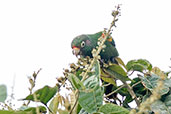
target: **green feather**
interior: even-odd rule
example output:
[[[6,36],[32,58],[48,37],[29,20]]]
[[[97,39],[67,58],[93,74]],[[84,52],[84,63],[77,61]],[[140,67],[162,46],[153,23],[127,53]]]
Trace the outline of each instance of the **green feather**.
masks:
[[[92,57],[92,53],[91,53],[94,47],[95,48],[96,48],[98,40],[102,35],[103,32],[97,32],[99,33],[91,34],[86,34],[80,35],[74,38],[71,44],[71,47],[75,47],[74,46],[79,48],[80,50],[80,55],[84,57],[87,56],[88,56]],[[105,60],[109,60],[114,58],[118,56],[119,56],[117,49],[116,49],[114,40],[112,38],[112,41],[110,41],[106,40],[105,44],[106,46],[107,47],[103,49],[100,54],[101,58]],[[83,48],[81,45],[82,42],[85,42],[85,46]]]

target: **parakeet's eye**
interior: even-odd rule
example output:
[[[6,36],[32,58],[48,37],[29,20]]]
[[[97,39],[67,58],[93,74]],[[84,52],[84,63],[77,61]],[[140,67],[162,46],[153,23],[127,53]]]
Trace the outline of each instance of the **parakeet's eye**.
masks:
[[[85,46],[85,42],[83,40],[81,43],[81,47],[84,47]]]

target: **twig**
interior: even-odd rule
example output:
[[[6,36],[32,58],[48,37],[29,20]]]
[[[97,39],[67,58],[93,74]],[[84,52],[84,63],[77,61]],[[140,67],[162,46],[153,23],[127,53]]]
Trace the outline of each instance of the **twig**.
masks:
[[[115,26],[115,22],[117,21],[116,17],[117,17],[119,13],[118,9],[119,11],[119,7],[118,5],[117,11],[116,11],[113,13],[112,13],[114,17],[112,22],[107,32],[107,33],[100,44],[99,45],[99,46],[96,52],[93,57],[93,59],[90,64],[88,68],[84,74],[83,73],[83,77],[81,81],[84,81],[87,77],[87,73],[90,72],[94,64],[94,63],[98,58],[98,56],[103,48],[103,46],[108,37],[109,36],[113,26]]]
[[[51,114],[56,114],[45,104],[44,104]]]
[[[132,89],[132,87],[129,87],[131,86],[126,83],[127,82],[122,81],[123,83],[127,88],[130,94],[135,101],[138,107],[139,107],[140,103],[139,100],[138,100],[136,95]]]
[[[114,91],[113,91],[105,96],[104,95],[105,98],[115,93],[124,87],[126,86],[124,85],[121,86],[117,89]]]
[[[72,108],[71,107],[71,112],[70,110],[69,114],[73,114],[72,113],[78,102],[79,93],[79,91],[77,89],[75,93],[78,94],[77,96],[76,94],[76,100]]]
[[[37,97],[35,93],[34,94],[33,92],[33,97],[35,102],[39,101],[37,99]],[[36,106],[36,114],[40,114],[40,110],[38,106]]]
[[[141,81],[138,82],[132,85],[132,88],[137,85],[143,82]]]
[[[28,95],[31,95],[34,87],[35,87],[36,80],[37,76],[42,69],[40,68],[37,72],[37,73],[34,72],[32,76],[33,78],[33,80],[30,76],[29,79],[29,81],[31,85],[31,88],[29,88],[30,94]],[[29,105],[30,101],[31,100],[29,100],[26,105],[27,107]]]
[[[106,83],[108,84],[104,84],[103,87],[105,87],[111,85],[110,83]]]
[[[132,89],[132,87],[130,87],[129,83],[128,85],[126,81],[121,80],[119,80],[123,82],[122,83],[127,87],[128,91],[132,97],[135,101],[138,107],[139,107],[140,103],[136,96],[136,95]],[[105,71],[106,74],[111,75],[113,74],[110,74],[106,72]],[[114,75],[114,77],[115,77],[115,76]]]
[[[132,75],[134,72],[133,70],[128,76],[128,77]]]

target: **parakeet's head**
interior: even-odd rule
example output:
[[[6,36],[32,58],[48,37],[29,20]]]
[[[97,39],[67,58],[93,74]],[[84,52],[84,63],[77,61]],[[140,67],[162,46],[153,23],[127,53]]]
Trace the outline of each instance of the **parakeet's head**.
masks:
[[[72,42],[71,45],[72,51],[74,55],[79,56],[77,55],[87,56],[91,56],[91,52],[94,47],[93,45],[94,45],[92,41],[91,40],[88,35],[81,35],[76,37],[75,37]]]

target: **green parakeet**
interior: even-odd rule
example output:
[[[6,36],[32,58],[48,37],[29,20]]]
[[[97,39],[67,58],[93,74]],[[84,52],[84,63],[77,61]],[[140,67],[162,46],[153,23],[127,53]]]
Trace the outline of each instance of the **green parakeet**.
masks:
[[[92,57],[92,51],[95,47],[96,48],[98,40],[103,34],[104,36],[103,32],[97,32],[99,33],[91,34],[86,34],[80,35],[74,38],[71,44],[71,46],[73,50],[73,54],[77,56],[78,55],[85,57],[88,56]],[[111,36],[109,36],[105,43],[106,48],[105,46],[104,50],[101,51],[100,55],[102,60],[106,61],[111,60],[112,62],[114,58],[118,56],[119,56],[118,52],[115,46],[115,43]]]
[[[98,40],[101,36],[104,37],[104,33],[102,31],[94,34],[86,34],[80,35],[74,38],[71,44],[71,46],[73,50],[73,54],[77,56],[79,55],[83,57],[90,56],[88,57],[92,57],[92,50],[98,46]],[[109,36],[106,41],[105,44],[106,47],[100,52],[101,60],[105,62],[110,61],[114,63],[118,63],[114,60],[116,59],[114,58],[119,56],[119,54],[115,46],[115,43],[112,37],[110,36]],[[112,91],[113,85],[111,84],[105,88],[105,93],[106,95],[110,93]],[[108,97],[109,98],[114,98],[116,94],[114,94]]]

